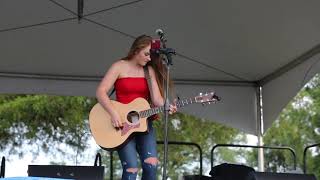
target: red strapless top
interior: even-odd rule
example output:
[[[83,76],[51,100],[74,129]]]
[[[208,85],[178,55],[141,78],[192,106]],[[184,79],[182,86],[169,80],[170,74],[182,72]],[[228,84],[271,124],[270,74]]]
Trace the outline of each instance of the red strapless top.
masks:
[[[114,85],[116,92],[116,97],[117,101],[118,101],[125,104],[129,103],[135,99],[139,97],[141,97],[147,100],[149,99],[149,92],[147,80],[143,77],[124,77],[126,78],[121,78],[117,79]]]
[[[130,102],[139,97],[141,97],[147,100],[148,100],[150,96],[149,91],[148,84],[147,80],[143,77],[124,77],[126,78],[121,78],[117,79],[114,85],[116,92],[116,97],[117,101],[126,104],[130,103]],[[156,114],[148,118],[151,120],[155,120],[159,118],[160,117]]]

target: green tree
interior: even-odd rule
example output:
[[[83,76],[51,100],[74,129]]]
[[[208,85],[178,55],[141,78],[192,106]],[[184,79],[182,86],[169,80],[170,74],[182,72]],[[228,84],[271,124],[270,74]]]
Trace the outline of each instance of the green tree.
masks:
[[[1,140],[0,150],[9,149],[11,154],[18,154],[22,157],[25,152],[22,147],[26,144],[32,144],[37,147],[32,149],[34,154],[38,154],[41,150],[48,153],[56,153],[57,151],[63,154],[65,150],[60,148],[59,144],[65,144],[78,151],[83,150],[87,145],[86,143],[90,135],[87,126],[87,121],[83,121],[88,118],[88,113],[92,105],[96,101],[93,99],[82,97],[53,96],[45,95],[2,95],[0,98],[0,142]]]
[[[265,145],[288,146],[293,148],[297,155],[297,162],[298,168],[303,169],[303,151],[306,146],[320,142],[320,78],[318,74],[310,81],[284,109],[279,116],[279,117],[266,132],[263,138]],[[265,153],[265,166],[267,171],[278,172],[289,171],[293,170],[293,161],[292,154],[288,151],[271,151],[267,150]],[[319,147],[308,151],[307,156],[307,162],[308,172],[314,172],[319,179],[320,177],[320,163]],[[256,163],[251,165],[256,167]],[[257,156],[255,152],[253,156]]]

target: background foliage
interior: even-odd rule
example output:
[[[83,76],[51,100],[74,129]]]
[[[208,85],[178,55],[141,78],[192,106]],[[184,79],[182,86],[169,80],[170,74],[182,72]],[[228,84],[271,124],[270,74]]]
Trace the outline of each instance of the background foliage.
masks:
[[[281,113],[277,120],[273,123],[272,127],[268,129],[263,138],[266,145],[284,146],[288,146],[294,149],[297,155],[297,163],[298,171],[302,172],[303,168],[303,152],[305,147],[312,144],[320,143],[320,79],[319,75],[316,75],[297,95],[285,108]],[[266,151],[265,156],[265,163],[266,171],[278,172],[289,171],[294,171],[292,154],[290,152],[276,151]],[[320,147],[315,147],[307,151],[307,172],[313,173],[320,179]],[[255,166],[257,165],[256,161],[251,160],[256,157],[257,153],[256,151],[255,153],[248,155],[248,161],[251,166]]]

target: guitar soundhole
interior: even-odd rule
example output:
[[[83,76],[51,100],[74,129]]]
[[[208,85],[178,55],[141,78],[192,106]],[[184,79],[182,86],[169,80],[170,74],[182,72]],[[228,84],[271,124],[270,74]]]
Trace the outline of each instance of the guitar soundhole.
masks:
[[[138,112],[134,111],[130,111],[132,112],[129,112],[127,116],[127,120],[132,123],[136,123],[139,122],[139,116]]]

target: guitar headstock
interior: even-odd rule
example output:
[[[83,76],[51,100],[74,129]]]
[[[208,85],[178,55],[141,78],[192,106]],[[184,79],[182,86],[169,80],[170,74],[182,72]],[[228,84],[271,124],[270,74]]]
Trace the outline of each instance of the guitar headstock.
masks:
[[[199,95],[195,97],[195,99],[197,103],[201,103],[203,105],[214,103],[216,103],[216,102],[221,100],[221,98],[217,96],[214,92],[209,92],[208,94],[208,92],[204,94],[203,93],[199,93]]]

